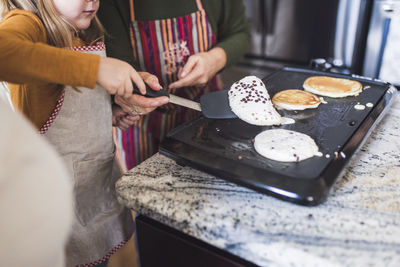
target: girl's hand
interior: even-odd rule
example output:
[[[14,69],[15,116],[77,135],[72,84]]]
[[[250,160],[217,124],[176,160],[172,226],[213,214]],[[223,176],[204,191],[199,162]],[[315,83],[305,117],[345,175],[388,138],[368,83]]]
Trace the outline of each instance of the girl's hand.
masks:
[[[156,108],[165,104],[169,103],[169,98],[165,96],[154,98],[149,98],[138,94],[134,94],[127,97],[116,96],[114,99],[115,103],[116,103],[121,107],[123,111],[133,115],[139,115],[137,114],[143,115],[148,113],[152,111]],[[145,72],[139,72],[140,77],[154,90],[159,90],[162,88],[158,81],[157,77],[149,73]]]
[[[135,70],[132,66],[125,62],[117,59],[106,57],[102,57],[100,60],[97,82],[110,94],[128,97],[132,95],[133,87],[132,81],[136,84],[142,94],[145,94],[146,90],[145,84],[139,74]]]
[[[136,121],[140,119],[140,116],[138,115],[133,116],[123,111],[120,106],[116,105],[113,105],[112,110],[113,115],[112,116],[112,120],[113,126],[120,128],[123,131],[125,131],[132,126],[135,122]]]
[[[182,69],[179,70],[178,75],[179,80],[169,85],[169,89],[178,88],[188,86],[203,86],[207,84],[209,80],[213,78],[226,64],[227,59],[225,51],[219,47],[215,47],[209,51],[200,53],[190,56],[187,62]]]

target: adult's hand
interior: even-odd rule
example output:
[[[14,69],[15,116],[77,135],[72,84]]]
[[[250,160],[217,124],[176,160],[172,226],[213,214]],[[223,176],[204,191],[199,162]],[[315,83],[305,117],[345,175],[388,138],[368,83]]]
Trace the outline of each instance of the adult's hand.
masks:
[[[169,98],[165,96],[154,98],[149,98],[142,95],[136,94],[126,97],[116,96],[114,99],[115,103],[121,107],[123,111],[133,115],[141,115],[146,114],[152,111],[156,108],[165,104],[169,103]],[[149,73],[145,72],[139,72],[140,77],[144,80],[144,82],[150,86],[154,90],[159,90],[162,88],[158,81],[157,77]]]
[[[207,84],[209,80],[213,78],[217,73],[219,71],[226,65],[227,59],[225,51],[219,47],[215,47],[209,51],[200,53],[190,56],[187,62],[184,66],[178,73],[178,78],[179,80],[169,85],[169,89],[178,88],[188,86],[203,86]]]
[[[112,125],[119,128],[123,131],[124,131],[131,127],[135,122],[136,121],[140,119],[140,115],[132,115],[126,112],[124,112],[120,106],[114,104],[112,108]]]
[[[132,66],[125,62],[117,59],[106,57],[101,57],[100,62],[98,74],[97,81],[109,94],[127,97],[132,96],[133,86],[132,82],[136,84],[142,94],[146,93],[146,87],[143,80],[139,74]]]

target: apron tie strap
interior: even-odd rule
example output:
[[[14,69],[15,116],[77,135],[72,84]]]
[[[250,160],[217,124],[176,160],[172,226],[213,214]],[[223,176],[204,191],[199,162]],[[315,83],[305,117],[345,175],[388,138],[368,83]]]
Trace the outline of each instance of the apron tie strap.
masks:
[[[130,9],[131,21],[135,21],[135,16],[134,7],[133,0],[130,0]]]
[[[203,11],[204,11],[204,8],[203,8],[201,0],[196,0],[196,5],[197,3],[198,10]]]

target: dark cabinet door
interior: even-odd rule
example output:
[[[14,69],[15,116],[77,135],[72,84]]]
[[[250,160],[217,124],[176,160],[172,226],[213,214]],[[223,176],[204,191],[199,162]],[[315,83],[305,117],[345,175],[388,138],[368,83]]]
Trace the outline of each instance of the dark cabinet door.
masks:
[[[229,267],[257,266],[246,261],[223,250],[214,247],[206,243],[189,236],[158,222],[142,215],[136,218],[136,226],[139,252],[141,264],[141,267],[156,267],[160,266],[165,267],[167,266],[176,267]]]

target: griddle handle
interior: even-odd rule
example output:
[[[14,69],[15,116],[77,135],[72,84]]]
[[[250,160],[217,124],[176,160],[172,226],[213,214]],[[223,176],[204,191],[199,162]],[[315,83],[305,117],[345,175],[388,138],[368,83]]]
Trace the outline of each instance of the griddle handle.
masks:
[[[154,90],[146,84],[146,93],[144,96],[152,98],[164,96],[170,97],[169,96],[168,90],[163,88],[158,91]],[[142,94],[139,90],[137,86],[133,83],[133,93],[136,94],[142,95]]]

